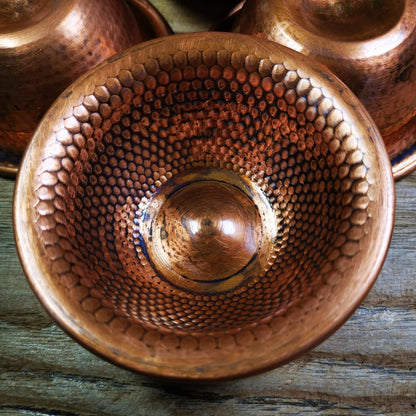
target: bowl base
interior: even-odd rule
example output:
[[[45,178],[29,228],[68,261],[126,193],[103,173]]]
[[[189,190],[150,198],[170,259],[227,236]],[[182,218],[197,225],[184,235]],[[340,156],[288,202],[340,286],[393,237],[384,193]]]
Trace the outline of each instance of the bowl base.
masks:
[[[0,176],[4,177],[13,178],[17,175],[17,174],[21,159],[21,156],[17,155],[11,154],[6,153],[0,150]]]
[[[251,277],[266,269],[277,225],[273,210],[259,188],[250,181],[233,172],[216,168],[200,168],[176,175],[162,185],[146,206],[139,210],[135,220],[137,231],[142,237],[138,243],[141,253],[146,253],[148,260],[159,274],[177,287],[200,292],[215,292],[233,289]]]

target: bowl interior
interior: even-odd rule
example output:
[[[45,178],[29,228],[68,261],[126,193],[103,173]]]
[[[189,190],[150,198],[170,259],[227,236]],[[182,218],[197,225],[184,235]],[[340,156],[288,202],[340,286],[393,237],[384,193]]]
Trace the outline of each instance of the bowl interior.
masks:
[[[376,129],[357,100],[339,81],[298,54],[268,42],[234,34],[196,34],[149,42],[110,60],[77,81],[56,102],[39,127],[27,153],[18,180],[15,203],[16,240],[24,269],[37,296],[60,324],[82,344],[117,364],[145,373],[179,379],[218,379],[253,373],[285,362],[321,341],[346,320],[371,287],[384,258],[391,233],[393,213],[393,187],[388,159]]]

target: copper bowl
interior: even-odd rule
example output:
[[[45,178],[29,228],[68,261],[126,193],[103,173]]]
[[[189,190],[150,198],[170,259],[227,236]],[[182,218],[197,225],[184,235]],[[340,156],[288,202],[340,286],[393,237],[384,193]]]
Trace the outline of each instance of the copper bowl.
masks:
[[[219,380],[252,374],[286,363],[323,341],[353,313],[372,286],[384,260],[392,231],[394,208],[394,185],[389,161],[377,129],[356,97],[324,68],[309,61],[308,57],[271,42],[240,34],[202,33],[172,36],[151,41],[117,55],[76,81],[52,106],[35,133],[22,164],[15,190],[14,219],[16,242],[23,269],[37,297],[55,320],[82,345],[116,364],[141,373],[176,380]]]
[[[83,73],[114,54],[145,40],[172,33],[168,25],[147,0],[131,0],[127,2],[118,0],[14,0],[0,3],[0,175],[15,175],[22,154],[36,126],[47,109],[62,91]]]
[[[273,40],[318,60],[336,74],[357,95],[376,123],[382,135],[392,163],[394,177],[399,178],[413,171],[416,167],[416,11],[416,0],[334,0],[330,1],[318,0],[247,0],[242,8],[229,19],[231,30]]]

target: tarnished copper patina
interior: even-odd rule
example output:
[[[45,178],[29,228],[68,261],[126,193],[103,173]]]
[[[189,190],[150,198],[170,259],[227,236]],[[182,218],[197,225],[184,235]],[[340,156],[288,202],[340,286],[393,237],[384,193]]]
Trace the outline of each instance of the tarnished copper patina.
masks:
[[[352,314],[374,283],[387,252],[393,224],[394,190],[390,162],[376,127],[355,95],[327,70],[301,54],[270,41],[239,34],[203,33],[164,37],[131,49],[82,76],[55,102],[36,131],[21,166],[15,192],[14,217],[16,243],[25,274],[42,304],[63,328],[84,346],[118,365],[150,375],[177,380],[221,380],[259,372],[286,363],[324,340]]]
[[[105,59],[139,42],[170,33],[170,29],[164,20],[146,0],[131,0],[127,2],[119,0],[14,0],[0,2],[0,173],[4,175],[15,175],[20,158],[39,120],[58,95],[79,76]]]
[[[360,99],[380,130],[392,162],[394,178],[398,178],[412,171],[416,166],[416,0],[334,0],[330,1],[318,0],[247,0],[241,10],[236,13],[231,24],[231,30],[273,40],[318,60],[332,70],[341,80],[345,82]]]

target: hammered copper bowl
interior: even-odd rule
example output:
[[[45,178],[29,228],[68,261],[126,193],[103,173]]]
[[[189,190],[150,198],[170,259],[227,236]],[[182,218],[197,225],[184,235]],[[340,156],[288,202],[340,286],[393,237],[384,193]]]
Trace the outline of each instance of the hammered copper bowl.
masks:
[[[394,189],[389,161],[377,129],[355,96],[331,74],[302,55],[271,42],[239,34],[203,33],[178,35],[148,42],[114,57],[76,81],[53,105],[36,131],[25,156],[16,185],[14,212],[16,243],[25,274],[44,307],[65,330],[87,348],[110,361],[137,372],[174,380],[221,380],[256,373],[286,363],[323,341],[353,313],[373,284],[385,258],[393,225]]]
[[[22,154],[33,132],[43,115],[60,93],[82,74],[107,58],[140,42],[171,33],[169,26],[147,0],[14,0],[0,2],[0,175],[15,175]]]
[[[375,122],[383,137],[392,165],[394,177],[399,178],[413,171],[416,167],[416,11],[416,0],[247,0],[241,10],[237,10],[232,19],[231,27],[233,31],[270,39],[320,61],[346,83],[362,102]]]

